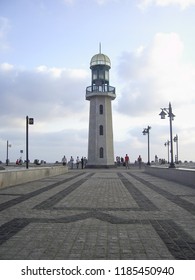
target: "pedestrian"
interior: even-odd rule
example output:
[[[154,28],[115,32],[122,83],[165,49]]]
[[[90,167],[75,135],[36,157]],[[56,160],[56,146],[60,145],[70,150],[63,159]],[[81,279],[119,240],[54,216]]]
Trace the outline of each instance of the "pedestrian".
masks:
[[[129,170],[129,158],[128,154],[126,154],[125,158],[125,162],[126,170],[128,168]]]
[[[73,169],[74,159],[71,155],[70,161],[71,169]]]
[[[139,169],[141,169],[142,159],[140,155],[139,154],[138,161]]]
[[[87,162],[87,158],[85,156],[83,160],[84,162],[84,168],[86,168]]]
[[[117,166],[120,166],[120,157],[118,156],[117,155],[116,160]]]
[[[67,162],[66,156],[64,155],[62,159],[62,162],[63,166],[66,166]]]
[[[79,164],[79,157],[77,155],[76,164],[78,170]]]
[[[81,161],[81,166],[83,170],[84,164],[84,158],[82,156]]]

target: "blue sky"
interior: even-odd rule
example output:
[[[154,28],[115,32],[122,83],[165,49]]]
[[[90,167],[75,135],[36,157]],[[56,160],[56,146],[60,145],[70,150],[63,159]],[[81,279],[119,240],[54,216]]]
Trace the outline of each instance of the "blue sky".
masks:
[[[25,115],[35,118],[35,124],[30,129],[30,160],[37,158],[52,161],[60,160],[64,154],[68,157],[87,156],[89,102],[85,100],[85,90],[91,81],[89,65],[91,57],[99,51],[99,42],[102,42],[102,52],[109,56],[113,65],[110,71],[110,84],[116,87],[117,98],[113,102],[114,156],[128,154],[133,162],[140,153],[147,162],[147,139],[142,134],[142,129],[148,125],[152,126],[151,133],[151,159],[157,154],[161,158],[167,158],[167,151],[164,144],[169,137],[169,120],[159,120],[160,107],[167,107],[171,101],[176,117],[173,124],[173,133],[179,135],[179,159],[184,160],[195,160],[195,126],[194,122],[195,84],[195,17],[195,0],[54,0],[1,0],[0,5],[0,115],[1,119],[0,132],[0,160],[5,161],[6,151],[6,143],[8,139],[12,146],[9,150],[10,160],[15,161],[20,155],[19,150],[25,150]]]

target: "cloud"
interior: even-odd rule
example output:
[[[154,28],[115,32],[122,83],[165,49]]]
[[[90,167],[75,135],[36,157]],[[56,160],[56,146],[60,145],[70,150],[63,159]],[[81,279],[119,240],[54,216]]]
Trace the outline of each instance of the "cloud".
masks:
[[[30,126],[31,142],[32,142],[31,149],[34,157],[40,157],[48,161],[60,160],[59,155],[66,152],[67,157],[72,153],[75,157],[78,149],[80,149],[82,135],[85,135],[87,142],[88,107],[88,103],[85,99],[85,89],[90,80],[88,71],[81,69],[71,69],[52,67],[50,68],[44,65],[37,67],[33,70],[20,69],[13,65],[4,62],[0,66],[0,79],[1,89],[0,93],[1,97],[0,107],[1,127],[0,126],[1,138],[0,156],[5,153],[2,150],[5,145],[7,139],[12,142],[12,148],[9,153],[13,153],[11,159],[14,160],[18,157],[18,151],[25,148],[25,116],[33,117],[35,121],[33,126]],[[82,147],[83,154],[87,146]],[[78,140],[80,136],[80,146]]]
[[[48,161],[52,159],[56,162],[56,160],[61,161],[62,156],[65,155],[69,161],[71,155],[75,158],[77,156],[81,157],[83,156],[87,156],[87,129],[81,129],[72,127],[72,129],[65,129],[54,132],[37,132],[32,134],[30,139],[31,149],[31,162],[35,158],[41,159],[41,158]]]
[[[118,104],[118,110],[126,114],[134,116],[142,115],[143,116],[150,112],[153,112],[155,109],[167,104],[169,101],[174,102],[175,106],[180,107],[195,102],[194,94],[195,86],[195,67],[188,62],[185,62],[183,58],[184,50],[184,45],[178,34],[174,33],[157,33],[150,44],[145,47],[141,46],[136,51],[123,53],[118,66],[118,73],[122,85],[120,98]]]
[[[172,5],[176,5],[180,6],[181,9],[185,9],[193,5],[195,5],[195,0],[141,0],[138,6],[142,9],[144,9],[148,7],[149,6],[153,5],[165,7],[166,6]]]
[[[0,107],[0,116],[14,116],[19,118],[26,114],[31,114],[38,117],[42,120],[45,121],[52,118],[53,119],[60,117],[58,116],[64,117],[75,110],[79,110],[85,99],[85,88],[87,81],[88,74],[85,70],[79,69],[49,68],[45,66],[40,66],[33,70],[23,70],[15,68],[14,66],[7,63],[0,64],[1,102]]]
[[[168,119],[161,121],[159,116],[160,108],[168,107],[169,102],[172,102],[173,112],[176,116],[173,125],[173,134],[179,134],[180,154],[180,159],[193,159],[195,154],[194,145],[194,113],[195,99],[194,95],[195,89],[195,65],[185,59],[185,45],[180,36],[176,33],[157,33],[148,45],[144,46],[139,46],[136,50],[122,53],[119,62],[117,69],[118,77],[118,86],[117,91],[119,95],[116,101],[118,105],[114,107],[123,122],[122,129],[120,129],[121,137],[115,137],[117,149],[122,150],[121,146],[127,147],[127,152],[130,151],[135,159],[138,153],[142,154],[146,161],[147,151],[146,139],[142,135],[142,129],[148,125],[152,126],[151,135],[151,159],[156,154],[160,157],[165,157],[164,143],[169,137],[169,124]],[[115,136],[117,133],[117,129],[115,129]],[[143,147],[145,139],[145,148]]]
[[[14,67],[14,66],[8,63],[2,63],[0,66],[0,70],[7,72],[5,71],[11,71]]]

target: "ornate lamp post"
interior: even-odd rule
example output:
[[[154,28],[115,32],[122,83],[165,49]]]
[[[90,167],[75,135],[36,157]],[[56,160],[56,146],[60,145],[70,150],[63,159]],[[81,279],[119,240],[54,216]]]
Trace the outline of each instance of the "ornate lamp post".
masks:
[[[169,149],[170,141],[168,139],[166,143],[165,141],[165,144],[164,144],[166,148],[167,145],[168,149],[168,164],[169,162]]]
[[[167,108],[161,108],[162,111],[161,112],[159,115],[161,116],[161,119],[165,119],[165,115],[166,117],[167,113],[170,121],[170,141],[171,147],[170,151],[171,155],[171,161],[169,167],[171,168],[175,168],[175,165],[173,159],[173,143],[172,128],[172,121],[173,121],[175,116],[172,112],[172,109],[170,101],[169,103],[169,107]]]
[[[33,125],[34,123],[34,119],[32,118],[28,118],[30,117],[26,116],[26,169],[28,169],[29,158],[28,157],[28,125]]]
[[[146,128],[144,128],[142,133],[144,134],[142,135],[146,135],[147,133],[148,137],[148,160],[147,165],[150,165],[150,150],[149,139],[150,141],[149,134],[149,130],[152,128],[149,126]]]
[[[175,162],[178,164],[179,163],[178,154],[178,136],[176,133],[176,135],[173,139],[173,140],[176,144],[176,158]]]

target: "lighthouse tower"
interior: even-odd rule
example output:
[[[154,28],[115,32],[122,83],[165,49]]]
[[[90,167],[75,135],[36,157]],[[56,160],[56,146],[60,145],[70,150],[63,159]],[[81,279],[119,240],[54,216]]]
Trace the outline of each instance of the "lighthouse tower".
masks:
[[[114,166],[114,158],[113,139],[112,116],[112,108],[111,101],[116,99],[115,88],[109,85],[109,71],[111,67],[111,63],[109,57],[101,53],[101,48],[100,52],[92,57],[90,63],[90,67],[92,74],[91,86],[86,87],[86,100],[90,100],[89,126],[88,143],[88,160],[87,167],[96,168],[106,168]]]

